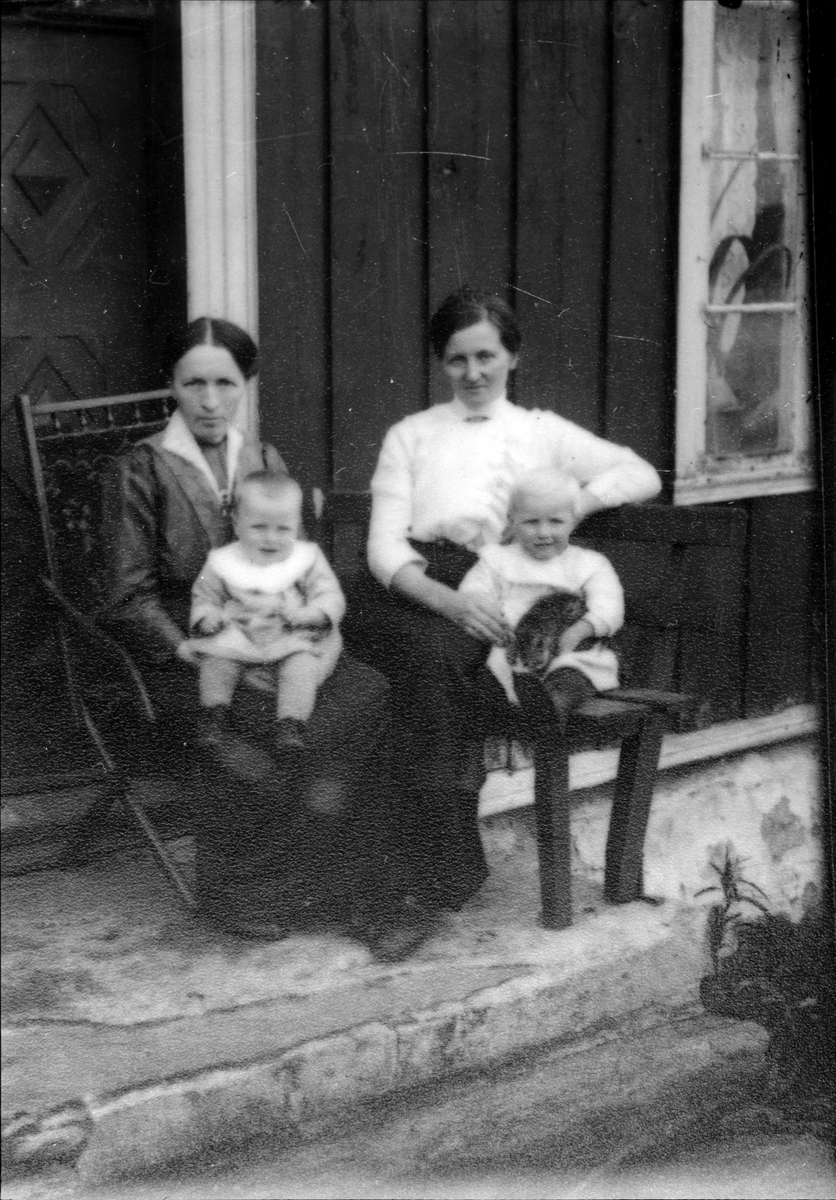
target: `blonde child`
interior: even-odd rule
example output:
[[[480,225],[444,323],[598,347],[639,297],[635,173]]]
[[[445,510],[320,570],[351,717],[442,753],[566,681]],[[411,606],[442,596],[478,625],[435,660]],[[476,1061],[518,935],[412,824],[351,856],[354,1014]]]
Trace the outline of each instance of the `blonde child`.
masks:
[[[519,639],[512,637],[506,647],[493,646],[487,664],[502,684],[511,703],[519,704],[518,690],[535,698],[542,683],[558,716],[564,716],[590,695],[618,686],[618,665],[614,651],[600,641],[616,633],[624,621],[623,588],[609,560],[598,552],[569,543],[578,520],[581,487],[573,477],[554,468],[527,473],[517,481],[510,494],[506,542],[483,547],[479,561],[467,574],[458,589],[473,594],[490,594],[499,604],[512,634],[532,608],[548,596],[570,601],[570,623],[561,629],[541,630],[540,647],[553,635],[553,653],[534,668],[521,659]]]
[[[319,687],[334,670],[343,645],[338,626],[345,612],[345,601],[338,580],[317,544],[300,539],[302,493],[298,483],[287,476],[263,470],[246,476],[236,490],[232,518],[236,541],[212,550],[192,589],[191,636],[180,655],[198,663],[201,706],[204,711],[203,744],[222,748],[234,692],[244,672],[256,664],[275,664],[277,720],[276,747],[281,753],[303,749],[305,724],[313,711]]]

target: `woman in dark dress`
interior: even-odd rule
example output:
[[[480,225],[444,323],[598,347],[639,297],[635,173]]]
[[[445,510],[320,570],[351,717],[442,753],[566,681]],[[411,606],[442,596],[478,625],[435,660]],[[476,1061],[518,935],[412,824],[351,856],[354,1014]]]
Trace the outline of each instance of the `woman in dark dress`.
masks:
[[[197,888],[200,914],[225,929],[245,936],[280,937],[304,921],[325,920],[364,940],[381,960],[403,958],[425,938],[429,928],[425,913],[407,898],[409,853],[395,827],[390,779],[391,723],[388,687],[380,674],[344,655],[323,687],[308,727],[307,750],[301,765],[282,764],[271,755],[274,700],[255,680],[236,695],[234,725],[224,740],[200,745],[197,675],[187,639],[191,587],[210,549],[232,540],[229,506],[235,483],[253,469],[286,470],[276,449],[243,436],[231,423],[257,365],[257,349],[246,332],[226,321],[203,317],[191,323],[170,341],[165,365],[177,408],[163,431],[139,443],[113,465],[103,484],[103,546],[109,590],[107,610],[110,627],[136,658],[157,705],[168,752],[182,760],[199,783],[195,821]]]

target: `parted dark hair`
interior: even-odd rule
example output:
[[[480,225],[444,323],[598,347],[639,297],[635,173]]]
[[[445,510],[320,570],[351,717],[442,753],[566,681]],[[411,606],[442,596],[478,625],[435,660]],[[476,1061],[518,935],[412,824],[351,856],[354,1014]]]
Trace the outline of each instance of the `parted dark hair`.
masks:
[[[511,354],[517,354],[522,342],[522,338],[513,309],[497,295],[478,291],[465,284],[447,297],[431,318],[429,326],[429,336],[433,350],[438,358],[442,358],[450,338],[459,331],[486,320],[496,327],[503,347]]]
[[[199,345],[212,345],[227,349],[246,379],[252,378],[258,371],[258,350],[256,344],[247,332],[237,325],[224,319],[202,316],[170,334],[166,340],[162,365],[166,378],[170,379],[177,363],[188,351]]]

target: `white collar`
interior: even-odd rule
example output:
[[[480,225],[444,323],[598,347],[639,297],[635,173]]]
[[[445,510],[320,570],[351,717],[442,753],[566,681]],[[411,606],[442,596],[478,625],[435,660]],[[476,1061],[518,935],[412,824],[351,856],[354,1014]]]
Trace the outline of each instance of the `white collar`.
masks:
[[[502,415],[505,410],[512,407],[504,391],[501,395],[484,407],[475,412],[466,405],[455,395],[450,404],[450,409],[456,419],[465,420],[472,417],[481,417],[489,419],[494,419]]]
[[[224,499],[224,495],[207,460],[179,410],[175,410],[164,431],[161,448],[184,459],[200,470],[219,499]],[[243,436],[239,430],[230,425],[227,432],[227,475],[226,496],[231,495],[240,451],[243,441]]]

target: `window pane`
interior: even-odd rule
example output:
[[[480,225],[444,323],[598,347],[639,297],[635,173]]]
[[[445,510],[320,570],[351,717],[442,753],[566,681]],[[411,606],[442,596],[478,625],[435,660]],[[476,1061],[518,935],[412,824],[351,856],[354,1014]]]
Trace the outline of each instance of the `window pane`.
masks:
[[[744,454],[760,456],[787,452],[793,448],[793,405],[781,400],[794,392],[798,326],[796,318],[789,314],[753,313],[727,315],[709,334],[716,348],[709,358],[708,381],[707,450],[715,457]],[[718,348],[724,343],[729,347],[725,353]]]
[[[802,191],[801,66],[799,29],[796,5],[744,5],[737,10],[717,7],[713,96],[713,129],[709,148],[711,187],[711,253],[709,267],[709,304],[714,305],[795,304],[803,291],[801,267],[804,206]],[[799,312],[737,312],[708,314],[708,400],[706,449],[711,457],[776,455],[793,450],[793,410],[802,398],[806,349]]]

